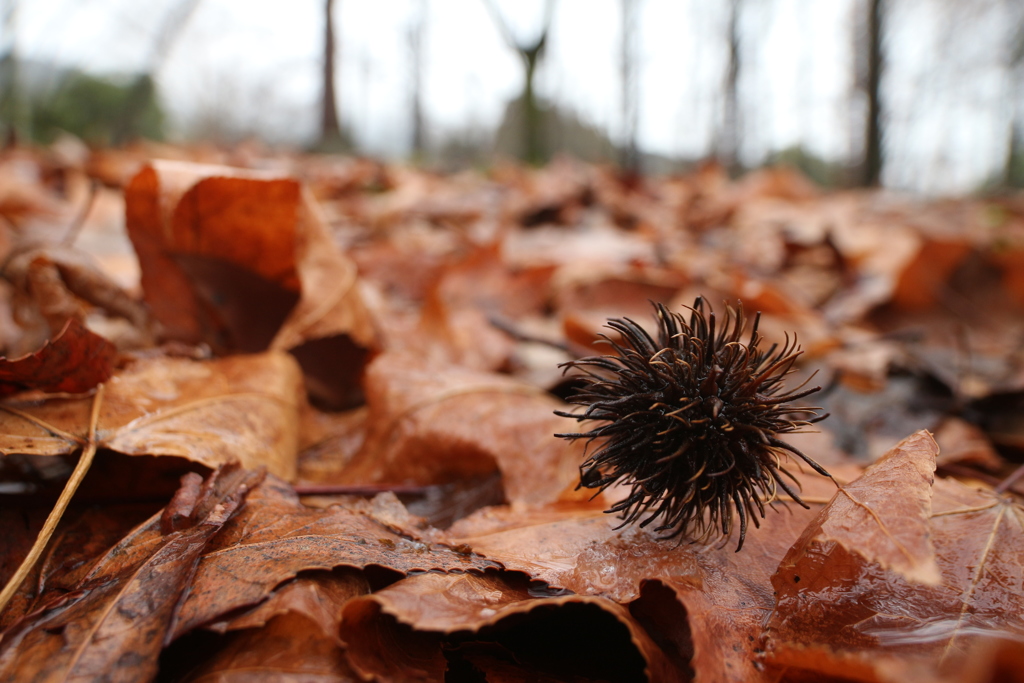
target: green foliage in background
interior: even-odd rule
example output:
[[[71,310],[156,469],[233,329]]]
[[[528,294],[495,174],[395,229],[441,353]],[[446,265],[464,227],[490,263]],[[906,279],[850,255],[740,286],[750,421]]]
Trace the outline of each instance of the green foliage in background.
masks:
[[[164,115],[158,101],[155,86],[150,75],[141,75],[123,83],[96,77],[77,71],[70,71],[53,92],[32,102],[32,136],[37,142],[50,143],[63,129],[94,145],[122,144],[137,138],[163,139]]]
[[[30,78],[27,82],[14,77],[14,69],[5,61],[0,86],[0,119],[8,132],[16,132],[18,138],[48,145],[64,130],[95,146],[120,145],[139,138],[163,139],[165,119],[152,78],[146,74],[119,79],[97,77],[75,70],[57,72],[55,86],[41,85],[54,77],[52,70],[49,78]]]

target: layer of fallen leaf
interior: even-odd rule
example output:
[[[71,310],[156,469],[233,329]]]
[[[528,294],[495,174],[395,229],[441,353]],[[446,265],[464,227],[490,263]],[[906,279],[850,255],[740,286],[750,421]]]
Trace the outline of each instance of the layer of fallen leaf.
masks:
[[[732,183],[713,165],[683,176],[624,182],[612,170],[562,160],[538,171],[512,166],[453,176],[341,157],[200,156],[187,149],[99,150],[77,165],[18,148],[4,153],[0,166],[39,169],[1,209],[6,283],[0,372],[0,478],[5,534],[0,540],[0,581],[7,581],[35,539],[56,493],[84,447],[99,449],[96,462],[36,565],[0,617],[0,678],[7,680],[406,680],[993,681],[1020,669],[1024,640],[1024,512],[1015,486],[996,487],[1024,443],[1024,377],[1019,340],[1024,331],[1024,206],[1018,199],[924,203],[872,193],[822,192],[790,170],[766,170]],[[772,340],[796,331],[805,347],[800,373],[818,369],[830,384],[821,402],[834,414],[819,433],[798,436],[800,449],[830,467],[836,482],[799,472],[806,508],[777,499],[738,555],[729,544],[668,541],[606,515],[616,489],[592,499],[576,490],[582,447],[554,439],[567,387],[557,363],[588,353],[607,317],[647,318],[652,300],[679,307],[699,293],[764,312],[762,332]],[[62,186],[47,184],[53,163],[61,163]]]

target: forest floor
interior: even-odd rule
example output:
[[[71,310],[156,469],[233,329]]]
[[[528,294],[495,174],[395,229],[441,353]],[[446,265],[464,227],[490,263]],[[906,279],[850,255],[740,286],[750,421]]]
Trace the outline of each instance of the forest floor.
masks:
[[[1024,442],[1024,196],[922,200],[881,190],[823,191],[790,169],[765,169],[732,181],[714,164],[676,177],[622,177],[612,169],[561,159],[537,170],[509,163],[453,175],[353,158],[152,146],[90,151],[66,140],[46,149],[11,148],[0,154],[0,397],[0,680],[546,681],[1019,681],[1024,667]],[[655,333],[655,302],[688,319],[699,296],[724,326],[740,303],[748,321],[759,311],[762,347],[800,343],[786,389],[822,386],[805,400],[830,415],[799,433],[778,435],[829,472],[829,479],[786,450],[764,450],[790,472],[803,507],[781,488],[760,502],[738,553],[735,497],[696,515],[727,519],[733,533],[696,538],[699,522],[672,539],[604,512],[643,487],[626,477],[601,489],[580,488],[581,464],[603,445],[553,436],[595,428],[556,414],[587,386],[579,369],[560,364],[601,353],[607,320],[626,318]],[[692,470],[708,453],[694,447],[684,460]]]

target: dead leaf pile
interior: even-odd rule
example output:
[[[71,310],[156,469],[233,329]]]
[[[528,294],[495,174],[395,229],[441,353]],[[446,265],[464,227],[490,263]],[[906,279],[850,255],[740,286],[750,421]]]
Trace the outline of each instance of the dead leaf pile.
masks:
[[[0,294],[0,585],[0,677],[4,680],[315,681],[1021,681],[1024,646],[1024,483],[1013,476],[1024,450],[1024,207],[1019,198],[925,202],[871,192],[823,192],[792,171],[769,168],[734,182],[713,165],[677,177],[622,180],[612,170],[562,159],[540,170],[502,164],[485,173],[449,175],[346,158],[144,147],[93,152],[85,162],[15,148],[0,155],[0,247],[4,256]],[[668,540],[603,513],[621,491],[613,488],[594,498],[576,489],[584,446],[552,437],[569,426],[555,414],[575,381],[556,366],[591,351],[608,316],[650,320],[650,300],[678,309],[699,295],[763,312],[761,332],[773,342],[796,332],[803,344],[800,379],[817,369],[830,419],[793,442],[832,471],[835,481],[796,471],[808,509],[781,498],[737,554],[731,544]]]

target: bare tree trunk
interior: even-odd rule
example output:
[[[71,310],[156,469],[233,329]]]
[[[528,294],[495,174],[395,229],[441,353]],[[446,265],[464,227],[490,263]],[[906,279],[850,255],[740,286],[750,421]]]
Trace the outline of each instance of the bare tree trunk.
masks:
[[[0,94],[0,120],[6,125],[4,146],[12,146],[16,144],[21,134],[31,137],[31,116],[26,115],[20,84],[19,61],[17,53],[16,30],[18,2],[9,2],[2,20],[3,34],[9,45],[0,60],[0,83],[2,87]]]
[[[326,147],[336,147],[342,143],[342,138],[337,109],[335,87],[335,56],[336,44],[333,26],[333,18],[334,0],[325,0],[324,25],[325,25],[323,62],[322,67],[322,90],[320,136],[320,145]]]
[[[544,140],[543,115],[537,100],[534,87],[534,75],[539,62],[543,56],[551,23],[555,0],[546,0],[543,27],[539,36],[534,43],[525,46],[515,38],[493,0],[486,0],[486,5],[491,12],[508,45],[518,53],[524,65],[524,89],[520,99],[522,117],[523,157],[529,164],[539,165],[547,161],[547,147]]]
[[[641,170],[637,143],[638,113],[639,107],[639,82],[637,70],[637,19],[640,0],[622,0],[622,23],[620,69],[621,79],[621,95],[623,136],[620,153],[620,167],[627,173],[637,173]]]
[[[740,170],[738,154],[739,142],[738,84],[741,65],[740,56],[739,16],[741,8],[741,0],[731,0],[728,27],[728,61],[724,88],[723,121],[717,150],[719,158],[731,175],[737,175]]]
[[[412,130],[411,150],[414,157],[421,158],[425,148],[425,126],[422,101],[423,59],[423,37],[427,12],[426,0],[420,0],[418,15],[410,27],[408,36],[410,51],[411,92]]]
[[[861,184],[865,186],[877,186],[880,182],[883,164],[880,85],[884,69],[884,60],[882,48],[882,37],[884,6],[883,0],[867,0],[868,8],[867,37],[867,71],[865,88],[868,101],[868,110],[866,120],[864,160]]]
[[[1011,37],[1007,68],[1010,84],[1011,113],[1004,170],[1003,184],[1007,187],[1024,187],[1024,135],[1024,110],[1021,100],[1024,95],[1024,8],[1015,0],[1010,0],[1011,17],[1017,27]]]

